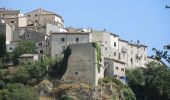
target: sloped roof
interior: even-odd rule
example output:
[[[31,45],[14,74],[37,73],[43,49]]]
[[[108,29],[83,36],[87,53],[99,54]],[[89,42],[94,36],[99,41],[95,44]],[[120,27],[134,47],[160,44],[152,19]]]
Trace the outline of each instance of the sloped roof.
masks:
[[[39,8],[30,12],[26,13],[26,15],[33,12],[38,11],[39,11],[41,15],[55,15],[61,18],[63,18],[61,16],[53,12],[49,11],[46,10],[42,8]]]

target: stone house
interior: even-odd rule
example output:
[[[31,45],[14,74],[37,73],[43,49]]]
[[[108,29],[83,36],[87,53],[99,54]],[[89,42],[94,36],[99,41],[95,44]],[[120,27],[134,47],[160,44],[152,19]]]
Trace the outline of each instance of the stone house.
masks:
[[[50,38],[50,53],[52,57],[63,54],[65,49],[71,44],[83,43],[87,43],[91,42],[91,34],[88,32],[54,32],[56,33],[51,33]]]
[[[24,54],[19,57],[19,62],[20,64],[24,64],[28,62],[33,62],[38,60],[38,54]]]
[[[128,45],[128,67],[126,68],[140,68],[138,67],[146,68],[147,60],[147,46],[140,44],[139,41],[136,43],[129,42]]]
[[[45,10],[41,8],[34,10],[25,14],[26,18],[27,16],[28,22],[27,20],[28,26],[44,26],[46,21],[53,21],[57,23],[57,26],[62,27],[64,26],[64,22],[63,18],[59,15],[55,13]]]
[[[3,8],[0,8],[0,18],[1,18],[5,19],[6,23],[10,25],[11,27],[15,27],[18,26],[18,17],[20,13],[20,10],[15,10]]]

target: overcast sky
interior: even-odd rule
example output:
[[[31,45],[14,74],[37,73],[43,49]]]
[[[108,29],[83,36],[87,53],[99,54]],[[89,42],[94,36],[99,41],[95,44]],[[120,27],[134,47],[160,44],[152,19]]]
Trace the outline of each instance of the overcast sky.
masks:
[[[165,9],[165,5],[168,4],[170,5],[170,1],[168,0],[1,0],[0,3],[0,7],[4,7],[8,8],[17,9],[21,10],[22,14],[27,12],[41,7],[47,10],[55,12],[63,17],[65,24],[66,27],[70,26],[84,28],[91,27],[97,30],[101,30],[106,29],[106,30],[115,34],[118,34],[122,39],[131,40],[135,41],[140,40],[140,42],[145,44],[149,46],[148,51],[149,55],[153,54],[152,53],[151,49],[154,47],[160,49],[165,45],[170,43],[170,9]]]

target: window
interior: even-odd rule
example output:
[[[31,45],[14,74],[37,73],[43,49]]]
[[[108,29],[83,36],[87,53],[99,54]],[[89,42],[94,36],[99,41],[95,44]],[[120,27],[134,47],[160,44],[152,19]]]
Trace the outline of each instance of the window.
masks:
[[[42,46],[42,42],[41,42],[37,44],[39,45],[37,46]]]
[[[131,59],[131,64],[133,64],[133,59],[131,57],[130,61]]]
[[[12,50],[14,48],[10,47],[9,50]]]
[[[37,17],[37,14],[34,15]]]
[[[39,21],[35,20],[36,23]]]
[[[116,70],[119,70],[118,66],[117,68],[116,66]]]
[[[42,50],[40,50],[40,54],[43,54],[45,52]]]
[[[79,38],[76,38],[76,42],[80,41],[79,40]]]
[[[107,50],[107,47],[105,47],[105,50]]]
[[[14,23],[14,21],[11,21],[11,23]]]
[[[76,76],[78,73],[79,72],[75,72]]]
[[[116,42],[114,42],[114,47],[116,47]]]
[[[114,56],[116,56],[116,52],[114,52]]]
[[[31,35],[27,34],[27,38],[31,37],[29,36]]]
[[[124,68],[121,68],[121,71],[124,72]]]
[[[61,41],[65,41],[65,38],[61,38]]]
[[[27,16],[30,17],[30,15]]]
[[[121,53],[119,53],[119,59],[121,59]]]
[[[145,52],[145,47],[144,50]]]

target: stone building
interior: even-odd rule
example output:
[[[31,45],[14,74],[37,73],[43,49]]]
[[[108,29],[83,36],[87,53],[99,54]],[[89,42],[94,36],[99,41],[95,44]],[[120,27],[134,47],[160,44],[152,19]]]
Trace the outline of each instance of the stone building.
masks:
[[[91,43],[80,43],[76,44],[71,44],[67,49],[68,51],[69,49],[71,53],[68,58],[67,70],[66,71],[62,78],[62,81],[69,82],[75,82],[75,81],[87,83],[96,86],[98,83],[99,76],[98,74],[100,73],[97,66],[97,54],[95,46]]]
[[[91,34],[88,32],[54,32],[56,33],[51,33],[50,38],[50,53],[52,57],[63,54],[65,49],[71,44],[83,43],[87,43],[91,42]]]
[[[136,43],[129,42],[128,45],[128,64],[127,68],[140,68],[138,67],[146,68],[147,60],[147,46],[140,44],[139,41]]]
[[[15,27],[18,26],[18,17],[20,13],[20,10],[15,10],[3,8],[0,8],[0,18],[1,18],[5,19],[6,23],[10,25],[11,27]]]
[[[19,57],[19,62],[20,64],[24,64],[28,62],[33,62],[38,60],[38,55],[36,54],[24,54]]]
[[[4,34],[6,37],[6,44],[8,44],[12,41],[13,37],[12,33],[13,33],[11,28],[10,25],[9,25],[6,23],[0,23],[0,34]]]
[[[57,26],[62,27],[64,26],[64,21],[61,16],[55,13],[45,10],[41,8],[34,10],[25,14],[26,18],[27,16],[28,22],[27,21],[29,27],[30,26],[44,26],[47,20],[48,21],[52,21],[57,23]]]

